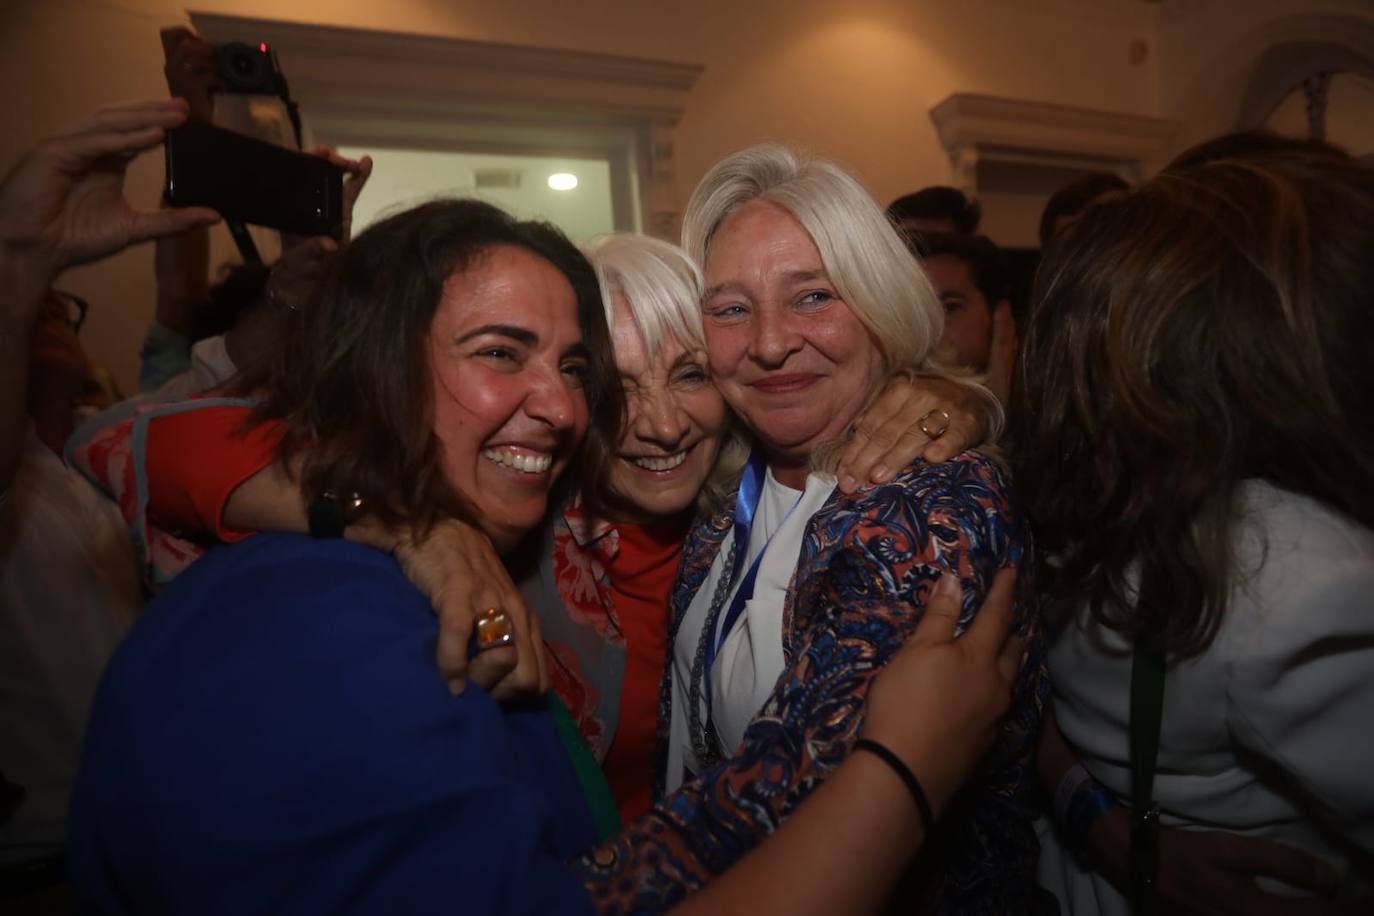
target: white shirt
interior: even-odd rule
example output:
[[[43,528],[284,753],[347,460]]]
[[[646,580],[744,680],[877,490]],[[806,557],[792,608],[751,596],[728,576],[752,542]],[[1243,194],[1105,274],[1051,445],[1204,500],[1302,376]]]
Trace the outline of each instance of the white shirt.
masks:
[[[191,348],[190,355],[191,368],[167,381],[155,393],[160,397],[197,394],[222,385],[237,373],[237,367],[227,353],[224,335],[217,335],[200,340]]]
[[[1371,892],[1369,880],[1329,837],[1332,833],[1368,853],[1374,852],[1374,533],[1339,516],[1309,499],[1258,481],[1245,482],[1239,502],[1245,518],[1240,534],[1232,599],[1215,640],[1200,656],[1172,665],[1167,671],[1155,791],[1163,826],[1226,831],[1292,845],[1329,861],[1343,878],[1343,893]],[[1129,741],[1130,650],[1117,634],[1105,633],[1097,644],[1081,617],[1054,640],[1048,657],[1059,726],[1091,773],[1123,799],[1130,796]],[[1040,881],[1058,895],[1065,913],[1129,914],[1129,905],[1105,879],[1083,867],[1043,829]],[[1297,791],[1275,782],[1280,773]]]
[[[822,508],[834,490],[834,479],[811,474],[803,492],[779,484],[770,470],[766,473],[738,580],[744,580],[744,571],[763,554],[753,592],[717,655],[711,674],[712,712],[722,754],[729,757],[740,744],[747,728],[764,704],[785,667],[782,639],[782,620],[787,591],[798,564],[808,521]],[[670,792],[682,783],[683,770],[700,770],[692,746],[688,714],[693,662],[718,584],[730,572],[724,568],[734,540],[734,530],[727,534],[705,580],[686,611],[673,647],[673,689],[666,785]],[[737,580],[727,597],[718,616],[716,639],[740,584]],[[701,721],[705,721],[705,702],[701,703]]]
[[[65,841],[67,810],[90,705],[103,667],[143,604],[139,573],[129,532],[114,505],[47,448],[30,428],[8,498],[0,508],[0,768],[8,779],[24,786],[28,793],[12,820],[0,827],[0,863],[19,862],[53,852]]]

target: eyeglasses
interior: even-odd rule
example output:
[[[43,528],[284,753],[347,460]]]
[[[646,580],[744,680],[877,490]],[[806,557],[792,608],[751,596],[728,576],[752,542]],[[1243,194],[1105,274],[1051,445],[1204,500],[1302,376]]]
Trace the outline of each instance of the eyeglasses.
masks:
[[[78,333],[85,321],[89,307],[87,301],[80,297],[68,292],[54,289],[52,293],[63,305],[68,323],[71,325],[74,333]]]

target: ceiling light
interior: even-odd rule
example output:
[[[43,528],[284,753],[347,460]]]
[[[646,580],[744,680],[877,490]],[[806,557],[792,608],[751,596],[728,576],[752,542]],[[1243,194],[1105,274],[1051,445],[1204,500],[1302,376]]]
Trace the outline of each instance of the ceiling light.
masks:
[[[578,180],[576,176],[570,173],[557,173],[552,175],[548,179],[548,185],[551,189],[561,191],[568,191],[576,188],[578,184]]]

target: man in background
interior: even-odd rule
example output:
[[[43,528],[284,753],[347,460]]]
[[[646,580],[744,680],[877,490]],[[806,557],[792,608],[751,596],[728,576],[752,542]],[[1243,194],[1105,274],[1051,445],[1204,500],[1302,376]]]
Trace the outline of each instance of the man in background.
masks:
[[[981,207],[956,188],[945,186],[931,186],[899,198],[891,203],[886,211],[888,216],[909,238],[915,235],[925,236],[934,233],[957,235],[971,235],[977,231],[981,215]]]
[[[925,270],[946,311],[943,342],[953,349],[957,363],[986,376],[987,384],[1005,405],[1009,396],[1011,372],[1015,361],[1017,338],[1000,251],[986,236],[960,236],[930,233],[922,238],[918,251],[923,259]]]

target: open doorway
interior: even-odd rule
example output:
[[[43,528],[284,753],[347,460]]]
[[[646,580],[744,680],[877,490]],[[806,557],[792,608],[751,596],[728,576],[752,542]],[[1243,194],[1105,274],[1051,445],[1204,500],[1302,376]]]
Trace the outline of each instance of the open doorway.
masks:
[[[338,151],[349,159],[371,154],[374,161],[373,174],[355,209],[353,230],[356,234],[374,221],[413,204],[443,196],[477,198],[493,204],[520,218],[551,221],[579,245],[616,229],[613,213],[611,162],[601,159],[346,146]]]

